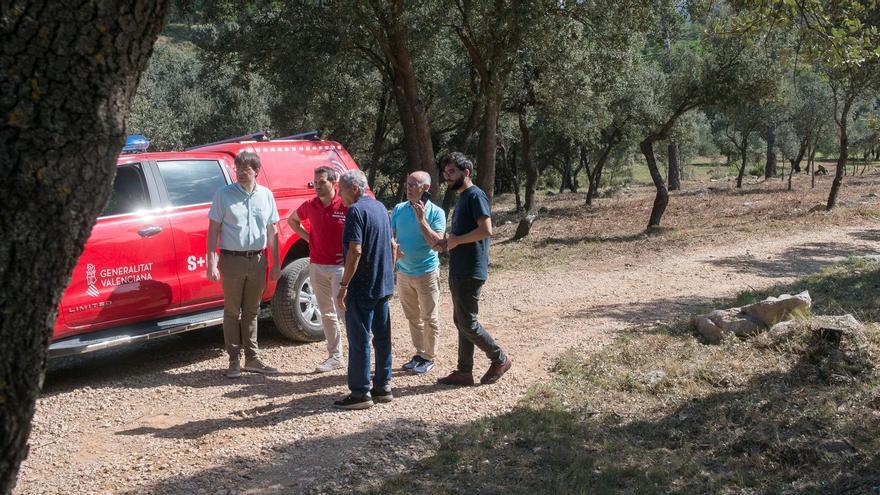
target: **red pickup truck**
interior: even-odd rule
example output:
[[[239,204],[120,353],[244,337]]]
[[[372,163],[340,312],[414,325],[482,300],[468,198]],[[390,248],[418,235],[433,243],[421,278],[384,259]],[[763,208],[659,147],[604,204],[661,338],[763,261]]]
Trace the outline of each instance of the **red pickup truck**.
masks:
[[[175,152],[145,153],[147,142],[134,140],[119,158],[113,190],[105,210],[97,220],[60,303],[49,352],[51,357],[82,353],[221,324],[223,299],[221,284],[209,282],[205,274],[208,213],[215,190],[234,181],[234,156],[242,150],[257,152],[263,164],[257,182],[273,191],[281,219],[286,219],[292,210],[313,196],[313,169],[327,165],[341,172],[358,166],[339,143],[319,140],[315,132],[274,140],[269,140],[266,133],[258,133]],[[270,310],[278,331],[287,338],[302,341],[323,340],[320,316],[308,279],[308,246],[283,220],[278,223],[282,276],[276,284],[269,279],[263,297],[264,309]]]

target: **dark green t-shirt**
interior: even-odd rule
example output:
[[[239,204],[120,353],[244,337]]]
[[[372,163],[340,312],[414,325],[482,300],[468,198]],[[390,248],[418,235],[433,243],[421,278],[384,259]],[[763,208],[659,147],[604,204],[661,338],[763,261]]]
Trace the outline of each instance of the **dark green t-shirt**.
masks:
[[[487,237],[479,241],[460,245],[449,251],[450,257],[450,278],[471,278],[486,280],[488,275],[488,260],[489,238]],[[491,212],[489,202],[485,192],[473,185],[461,193],[452,216],[451,234],[463,235],[477,228],[477,220],[483,217],[491,217]]]

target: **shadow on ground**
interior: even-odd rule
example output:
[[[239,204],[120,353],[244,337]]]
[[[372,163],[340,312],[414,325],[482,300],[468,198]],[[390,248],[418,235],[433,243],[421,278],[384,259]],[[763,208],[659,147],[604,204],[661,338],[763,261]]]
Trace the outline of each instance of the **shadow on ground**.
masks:
[[[218,373],[222,370],[177,374],[168,372],[195,363],[214,359],[224,355],[222,329],[217,326],[197,330],[129,346],[122,346],[81,355],[50,360],[41,396],[48,397],[86,386],[97,389],[117,386],[123,378],[127,388],[134,387],[152,388],[156,386],[155,375],[160,374],[167,378],[166,383],[184,386],[198,386],[202,383],[217,384],[213,374],[209,381],[199,380],[201,373]],[[285,346],[306,345],[294,343],[281,337],[275,329],[271,320],[260,320],[260,347],[266,349]]]
[[[707,260],[705,263],[764,276],[768,278],[774,278],[811,273],[832,262],[841,260],[848,257],[861,256],[877,253],[877,249],[866,247],[859,247],[844,243],[826,242],[814,242],[797,246],[789,249],[777,257],[767,257],[759,252],[750,253],[746,255]],[[860,235],[872,235],[873,231],[867,230],[854,233],[853,236],[859,238]]]
[[[869,417],[842,422],[837,415],[837,404],[845,403],[847,394],[861,391],[857,388],[830,389],[816,379],[813,363],[801,362],[789,373],[764,373],[740,387],[717,387],[723,390],[687,402],[656,418],[631,420],[622,407],[610,403],[604,409],[522,405],[510,413],[461,428],[444,443],[438,453],[371,492],[376,493],[722,493],[880,493],[880,461],[876,449],[876,420]]]
[[[375,427],[356,433],[289,442],[280,442],[269,451],[263,460],[241,456],[232,458],[223,464],[191,475],[172,477],[155,484],[130,489],[127,494],[230,493],[290,494],[295,493],[350,493],[353,487],[348,479],[352,477],[361,481],[365,478],[385,479],[413,464],[414,459],[423,457],[427,446],[433,443],[431,426],[417,419],[398,421],[392,424],[377,423]],[[349,412],[343,414],[372,414],[368,412]]]

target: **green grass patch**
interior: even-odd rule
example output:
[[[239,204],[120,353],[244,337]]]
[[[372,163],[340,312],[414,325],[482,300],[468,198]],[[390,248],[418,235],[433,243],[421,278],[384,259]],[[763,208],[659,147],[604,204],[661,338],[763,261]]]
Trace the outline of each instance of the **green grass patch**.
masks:
[[[700,344],[685,323],[643,330],[591,354],[574,349],[560,356],[553,381],[533,387],[517,407],[507,414],[467,424],[445,436],[437,453],[405,473],[372,490],[376,493],[627,493],[876,493],[880,488],[880,381],[873,364],[880,348],[877,299],[880,263],[853,259],[784,287],[740,295],[742,304],[770,294],[810,289],[817,313],[852,312],[870,324],[858,336],[858,349],[866,364],[843,379],[829,380],[820,370],[831,350],[807,325],[793,338],[799,345],[766,345],[761,339],[743,340],[731,338],[714,347]]]

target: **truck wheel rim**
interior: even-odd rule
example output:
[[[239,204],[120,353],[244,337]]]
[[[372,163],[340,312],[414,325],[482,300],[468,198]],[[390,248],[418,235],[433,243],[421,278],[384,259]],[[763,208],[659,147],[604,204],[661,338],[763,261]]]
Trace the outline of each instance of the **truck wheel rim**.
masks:
[[[307,278],[303,283],[298,292],[298,300],[300,313],[307,324],[313,328],[319,328],[321,315],[317,303],[316,297],[314,292]]]

